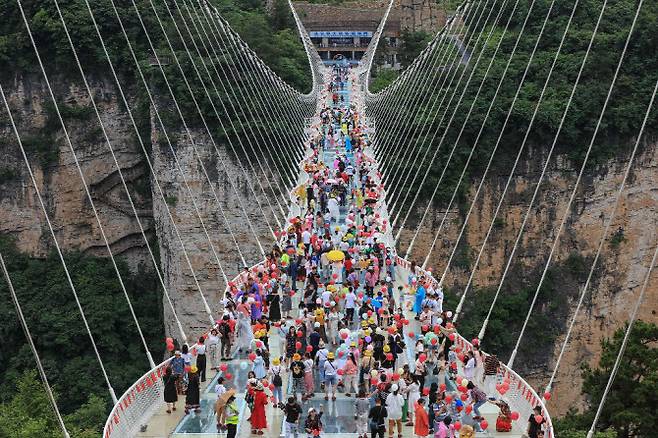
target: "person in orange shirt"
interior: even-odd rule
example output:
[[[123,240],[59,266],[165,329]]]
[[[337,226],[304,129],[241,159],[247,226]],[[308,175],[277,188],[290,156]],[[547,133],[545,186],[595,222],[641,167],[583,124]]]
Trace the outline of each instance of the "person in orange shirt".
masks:
[[[420,398],[415,404],[414,409],[415,424],[414,425],[414,434],[419,438],[425,438],[429,433],[429,421],[428,414],[424,407],[424,399]]]

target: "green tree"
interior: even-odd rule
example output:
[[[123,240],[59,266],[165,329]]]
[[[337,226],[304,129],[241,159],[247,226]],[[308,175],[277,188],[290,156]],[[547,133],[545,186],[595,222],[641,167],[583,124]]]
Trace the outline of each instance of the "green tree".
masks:
[[[610,391],[607,396],[597,427],[616,438],[642,438],[654,436],[658,427],[658,421],[655,414],[655,408],[658,404],[658,325],[637,320],[632,330],[622,362]],[[584,437],[592,422],[608,380],[625,332],[626,327],[616,331],[611,339],[605,339],[601,342],[602,352],[598,367],[594,369],[587,367],[583,368],[583,392],[590,404],[589,408],[582,414],[571,412],[556,423],[556,436]]]
[[[405,29],[401,34],[402,43],[399,50],[398,56],[399,62],[401,63],[402,69],[408,67],[427,45],[432,36],[428,33],[424,31],[410,31]]]
[[[36,371],[32,370],[25,370],[20,376],[15,390],[11,392],[11,398],[6,402],[0,404],[0,436],[15,438],[61,438],[61,431],[41,381]],[[67,429],[73,438],[87,438],[98,437],[102,430],[102,426],[107,416],[105,403],[99,398],[92,395],[87,402],[79,410],[64,418]]]

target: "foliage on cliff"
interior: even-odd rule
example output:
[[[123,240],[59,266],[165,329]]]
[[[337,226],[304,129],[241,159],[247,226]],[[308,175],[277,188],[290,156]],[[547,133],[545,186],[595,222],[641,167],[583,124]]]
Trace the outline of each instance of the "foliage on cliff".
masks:
[[[292,16],[285,0],[275,0],[272,17],[267,15],[262,2],[243,0],[213,0],[220,12],[258,55],[279,75],[301,91],[307,91],[310,87],[310,77],[307,58],[298,37]],[[147,66],[152,54],[145,35],[140,24],[139,17],[143,19],[160,56],[169,57],[170,53],[159,25],[161,20],[180,57],[185,60],[184,48],[177,37],[172,19],[162,2],[154,2],[157,17],[148,0],[136,0],[136,9],[131,3],[115,2],[117,10],[140,62]],[[70,48],[54,3],[39,0],[23,4],[36,41],[49,72],[78,75],[77,69],[72,60]],[[11,77],[17,73],[39,71],[18,7],[13,0],[0,0],[0,9],[3,19],[0,23],[0,62],[6,67],[1,71],[2,77]],[[108,66],[84,0],[60,1],[64,17],[71,32],[84,66],[91,73],[109,76]],[[134,75],[134,66],[118,20],[110,2],[100,3],[95,2],[91,7],[113,61],[124,73]],[[193,16],[198,12],[195,2],[180,0],[177,3],[191,30],[195,31],[187,11]],[[185,27],[181,16],[172,3],[170,7],[180,29],[185,35]]]
[[[61,438],[62,433],[37,372],[33,370],[25,370],[19,377],[15,390],[9,394],[6,402],[0,403],[0,436],[16,438]],[[65,415],[63,419],[68,431],[72,438],[91,438],[98,437],[101,432],[99,426],[103,424],[107,415],[105,402],[96,395],[91,395],[88,402],[71,414]]]
[[[42,259],[30,257],[20,252],[7,240],[3,238],[0,248],[4,257],[25,316],[50,382],[59,394],[59,406],[65,414],[71,414],[86,404],[101,405],[104,415],[111,403],[100,369],[58,256],[53,253]],[[65,257],[84,310],[112,384],[119,396],[150,367],[111,262],[107,259],[73,253]],[[15,387],[21,389],[22,376],[25,371],[35,368],[35,362],[17,318],[4,277],[0,284],[0,320],[4,321],[0,328],[0,400],[10,404],[5,412],[11,412],[11,404],[16,395]],[[132,274],[121,261],[119,267],[139,322],[155,360],[162,356],[164,336],[161,295],[155,274],[145,270]]]
[[[419,116],[402,126],[400,137],[412,149],[421,142],[419,157],[428,150],[427,160],[420,165],[420,158],[412,169],[413,159],[396,160],[387,171],[408,171],[414,173],[425,167],[435,150],[439,150],[421,196],[427,198],[438,181],[443,169],[448,166],[435,201],[441,206],[449,199],[483,123],[484,127],[477,149],[466,175],[465,182],[470,176],[481,174],[499,135],[503,131],[495,162],[499,174],[507,174],[529,128],[526,152],[547,149],[556,133],[602,6],[602,2],[588,1],[579,3],[533,125],[529,130],[530,122],[575,2],[557,2],[552,10],[527,76],[505,129],[503,125],[549,8],[550,0],[538,0],[530,13],[530,18],[498,94],[496,90],[528,11],[529,4],[522,2],[512,15],[512,7],[516,2],[508,2],[502,10],[500,20],[494,23],[495,12],[484,26],[487,13],[485,9],[480,27],[475,28],[476,18],[471,18],[469,30],[461,37],[473,54],[467,66],[453,62],[452,68],[426,71],[437,78],[431,82],[434,92],[419,88],[407,101],[419,98]],[[638,130],[653,88],[658,61],[658,38],[654,30],[658,15],[658,2],[644,2],[614,89],[598,133],[594,141],[588,169],[593,170],[608,159],[627,150]],[[638,3],[634,0],[621,0],[608,3],[572,103],[557,141],[557,153],[567,154],[575,167],[581,164],[591,139]],[[647,126],[647,134],[656,133],[658,126],[658,114],[655,110]],[[445,97],[443,104],[431,109],[433,100],[421,99],[427,95]],[[501,46],[485,79],[485,73],[499,41]],[[479,17],[482,3],[475,3],[471,10],[472,16]],[[503,27],[511,15],[510,29],[503,35]],[[493,100],[493,110],[485,122],[485,113]],[[450,153],[456,143],[455,153],[448,163]],[[488,43],[484,42],[491,29],[492,35]],[[460,190],[464,191],[467,184],[462,183]],[[480,29],[485,32],[478,40]],[[466,118],[472,104],[472,114]],[[399,112],[406,113],[406,105]],[[463,125],[463,134],[457,138]],[[448,78],[442,87],[443,77]],[[482,90],[477,96],[481,82]]]
[[[655,414],[658,401],[658,325],[638,320],[632,330],[626,350],[614,382],[608,395],[601,414],[598,425],[601,430],[609,430],[613,437],[622,438],[645,437],[655,436],[658,429],[658,419]],[[590,427],[606,386],[627,327],[615,331],[613,338],[602,340],[602,354],[597,368],[583,367],[583,383],[582,392],[588,401],[589,405],[585,412],[580,414],[572,412],[563,419],[556,422],[556,436],[583,437]]]

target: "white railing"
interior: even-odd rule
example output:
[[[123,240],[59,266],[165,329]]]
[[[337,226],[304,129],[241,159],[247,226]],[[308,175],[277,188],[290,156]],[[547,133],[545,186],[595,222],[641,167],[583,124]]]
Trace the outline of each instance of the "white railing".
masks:
[[[137,434],[143,426],[147,425],[153,415],[164,403],[163,396],[164,386],[162,378],[172,358],[170,357],[146,373],[123,394],[113,408],[106,422],[103,433],[103,438],[124,438],[131,437]],[[244,278],[239,274],[231,281],[237,286],[242,285]],[[264,261],[250,267],[250,272],[259,267]],[[193,352],[196,344],[189,349]]]
[[[507,402],[512,410],[519,413],[519,421],[524,422],[533,414],[534,407],[541,406],[542,410],[542,415],[546,422],[546,438],[554,438],[554,432],[550,415],[545,405],[544,401],[528,383],[514,371],[501,362],[500,365],[501,372],[498,373],[497,380],[499,383],[505,380],[509,380],[509,391],[500,397]],[[458,332],[454,343],[465,352],[472,350],[473,345]],[[417,276],[424,276],[431,279],[433,287],[438,288],[438,283],[430,271],[423,270],[416,266],[414,274]],[[410,272],[411,268],[411,263],[406,259],[396,256],[396,265],[406,271]],[[495,389],[488,388],[490,392]],[[486,356],[486,353],[482,352],[481,353]]]
[[[106,422],[103,434],[103,438],[122,438],[131,437],[138,433],[141,428],[148,423],[153,415],[164,404],[163,395],[164,387],[162,377],[171,360],[169,358],[145,374],[124,393],[113,408]],[[309,147],[306,155],[300,164],[301,171],[298,181],[289,194],[290,210],[288,220],[303,213],[303,206],[299,205],[296,194],[299,187],[305,187],[310,177],[303,166],[313,155]],[[244,283],[244,276],[240,273],[230,282],[239,287]],[[310,129],[319,127],[319,119],[315,117],[309,120]],[[264,264],[264,260],[249,268],[251,272]],[[191,346],[190,351],[194,350],[196,346]]]

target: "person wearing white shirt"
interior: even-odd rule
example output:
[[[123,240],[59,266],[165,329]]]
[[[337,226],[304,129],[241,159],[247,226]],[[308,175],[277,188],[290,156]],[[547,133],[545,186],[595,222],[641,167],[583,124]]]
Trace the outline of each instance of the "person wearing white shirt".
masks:
[[[353,290],[353,288],[349,286],[349,291],[345,297],[345,310],[347,319],[350,323],[353,321],[356,304],[357,297]]]
[[[404,402],[404,397],[399,392],[399,388],[397,384],[393,384],[391,387],[391,393],[387,396],[386,401],[387,416],[389,423],[389,437],[392,437],[396,424],[398,431],[398,437],[402,437],[402,413]]]

